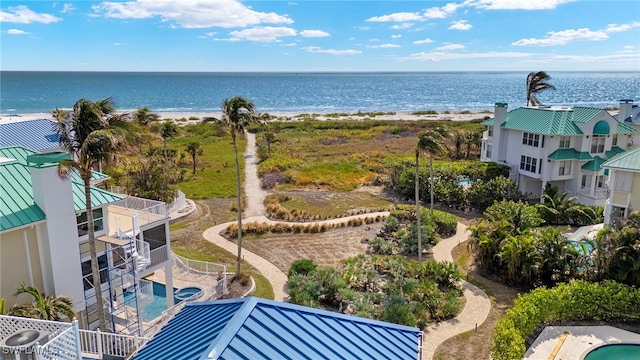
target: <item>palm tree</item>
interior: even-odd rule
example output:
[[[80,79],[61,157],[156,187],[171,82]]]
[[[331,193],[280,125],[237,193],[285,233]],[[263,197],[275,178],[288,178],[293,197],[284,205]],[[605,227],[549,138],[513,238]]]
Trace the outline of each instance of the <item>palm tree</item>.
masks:
[[[95,290],[100,330],[106,331],[106,324],[101,287],[101,279],[97,256],[90,186],[93,164],[102,160],[108,160],[112,153],[122,146],[127,124],[122,115],[117,115],[113,106],[111,97],[95,102],[83,99],[77,101],[70,113],[57,109],[51,111],[56,118],[55,130],[60,136],[59,142],[64,149],[72,155],[71,159],[62,160],[58,166],[58,174],[60,178],[68,179],[74,170],[78,172],[84,183],[85,203],[88,228],[88,241],[90,249],[93,284]]]
[[[216,121],[226,126],[232,138],[235,157],[237,196],[238,222],[238,246],[237,261],[236,278],[240,277],[242,242],[242,208],[240,170],[237,143],[237,137],[244,135],[245,128],[250,124],[260,122],[256,116],[255,105],[250,101],[240,96],[236,96],[225,100],[222,104],[222,119]]]
[[[156,114],[152,112],[151,111],[148,107],[142,107],[137,110],[137,111],[133,113],[134,120],[136,120],[139,124],[143,125],[147,125],[151,122],[160,120],[159,119],[159,115]]]
[[[527,93],[527,106],[537,106],[541,105],[540,101],[537,99],[536,95],[542,91],[551,90],[556,90],[555,86],[547,82],[551,77],[546,72],[542,71],[532,72],[528,74],[526,83]]]
[[[454,138],[455,142],[455,159],[459,159],[460,158],[461,148],[463,143],[466,143],[467,139],[468,133],[456,133]],[[467,149],[469,147],[468,143],[467,145]]]
[[[163,140],[163,151],[164,161],[166,164],[167,160],[167,140],[174,137],[178,133],[178,129],[176,125],[170,120],[166,120],[161,126],[159,130],[161,136]]]
[[[482,140],[482,134],[478,132],[468,132],[465,139],[466,143],[466,152],[465,159],[469,159],[472,146],[478,148],[481,146]]]
[[[433,181],[432,183],[433,171],[432,158],[433,154],[442,152],[442,147],[441,142],[446,132],[443,128],[438,127],[429,131],[421,132],[418,136],[418,142],[415,154],[415,163],[416,167],[415,178],[415,192],[416,214],[417,226],[418,248],[418,258],[421,262],[422,252],[421,216],[419,200],[419,161],[420,153],[425,151],[429,152],[430,168],[430,195],[431,199],[430,206],[431,211],[433,211]]]
[[[200,143],[192,141],[187,144],[185,148],[185,151],[190,154],[192,158],[193,174],[194,176],[196,173],[196,156],[198,155],[202,155],[204,151],[201,147]]]
[[[32,296],[34,300],[32,304],[16,305],[9,310],[12,315],[52,321],[59,321],[67,317],[71,319],[75,317],[75,313],[73,309],[73,303],[70,298],[63,296],[46,296],[43,292],[36,288],[22,283],[17,289],[14,295],[28,294]]]

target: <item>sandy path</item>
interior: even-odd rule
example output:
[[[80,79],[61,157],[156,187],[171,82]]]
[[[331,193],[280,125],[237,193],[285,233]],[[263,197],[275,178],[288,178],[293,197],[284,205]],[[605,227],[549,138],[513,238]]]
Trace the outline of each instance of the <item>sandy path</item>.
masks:
[[[247,204],[244,214],[245,217],[257,216],[266,214],[266,210],[264,205],[264,201],[267,194],[262,188],[260,180],[258,176],[258,164],[256,140],[256,135],[252,133],[246,133],[247,141],[246,151],[244,155],[245,163],[245,179],[244,188]]]

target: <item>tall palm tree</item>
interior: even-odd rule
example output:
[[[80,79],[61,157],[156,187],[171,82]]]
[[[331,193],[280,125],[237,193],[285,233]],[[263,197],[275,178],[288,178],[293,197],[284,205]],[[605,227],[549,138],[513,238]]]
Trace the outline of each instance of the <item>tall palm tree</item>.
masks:
[[[185,151],[191,155],[192,159],[193,175],[197,174],[196,173],[196,159],[197,155],[201,155],[205,152],[204,151],[201,147],[200,143],[193,141],[187,144],[185,148]]]
[[[161,126],[159,130],[160,134],[163,140],[163,150],[164,162],[166,163],[168,159],[167,156],[167,140],[174,137],[179,131],[177,126],[170,120],[166,120]]]
[[[480,148],[482,141],[482,134],[478,132],[468,132],[466,135],[466,150],[465,159],[469,159],[471,150],[472,147]]]
[[[238,244],[237,261],[236,278],[239,278],[241,269],[242,234],[242,210],[241,187],[241,182],[237,143],[237,137],[243,136],[247,126],[253,123],[257,123],[260,121],[256,116],[255,106],[252,102],[241,96],[236,96],[225,100],[222,104],[222,118],[216,121],[227,127],[232,139],[235,157],[237,194],[238,224]]]
[[[21,284],[13,295],[17,296],[21,294],[28,294],[32,296],[34,300],[32,304],[16,305],[10,309],[10,314],[17,316],[54,321],[58,321],[62,320],[66,317],[71,318],[75,317],[75,313],[73,309],[73,303],[70,298],[63,296],[46,296],[43,292],[36,288],[25,284]]]
[[[537,106],[542,105],[536,96],[536,95],[542,91],[551,90],[556,90],[555,86],[547,82],[551,77],[544,71],[540,71],[536,72],[532,72],[528,74],[526,83],[527,93],[527,106]]]
[[[430,169],[430,208],[433,212],[433,183],[432,179],[433,175],[433,169],[432,160],[433,154],[442,152],[442,141],[446,133],[444,128],[437,127],[429,131],[422,132],[418,134],[418,142],[415,154],[415,162],[416,166],[415,179],[415,193],[418,246],[418,258],[421,262],[422,253],[421,214],[419,200],[419,161],[420,153],[425,151],[429,153]]]
[[[60,178],[68,179],[74,170],[78,172],[84,183],[85,200],[88,231],[88,237],[91,259],[91,267],[100,329],[106,332],[106,321],[104,312],[100,273],[97,256],[95,233],[90,188],[93,164],[103,160],[109,160],[111,155],[123,146],[127,125],[122,115],[116,114],[111,97],[95,102],[84,99],[78,100],[69,113],[55,108],[52,112],[56,119],[55,131],[61,136],[59,142],[64,149],[71,154],[72,158],[60,162],[58,166],[58,174]]]

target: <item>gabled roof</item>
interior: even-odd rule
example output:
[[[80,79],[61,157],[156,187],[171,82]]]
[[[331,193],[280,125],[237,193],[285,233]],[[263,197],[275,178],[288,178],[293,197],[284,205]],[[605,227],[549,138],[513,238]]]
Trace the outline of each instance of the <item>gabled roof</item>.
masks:
[[[159,359],[298,359],[417,359],[420,329],[357,317],[285,303],[250,297],[246,298],[188,304],[143,347],[133,360]]]
[[[0,147],[0,157],[15,159],[20,163],[24,165],[28,165],[27,157],[30,155],[36,154],[36,151],[31,150],[22,146],[12,146],[10,147]],[[96,171],[92,171],[92,175],[91,182],[95,181],[104,180],[110,177],[105,174]],[[83,181],[80,176],[75,170],[71,174],[71,180],[73,181],[82,183]]]
[[[556,150],[549,155],[547,159],[556,160],[568,160],[572,159],[583,160],[591,160],[593,157],[587,152],[580,152],[572,148],[562,148]]]
[[[501,126],[507,129],[519,130],[525,132],[548,135],[562,135],[566,136],[577,135],[583,135],[582,131],[576,124],[586,123],[603,111],[602,109],[582,107],[576,107],[572,109],[539,108],[529,107],[522,107],[507,112],[506,120]],[[616,133],[631,133],[636,131],[633,128],[619,121],[616,129]],[[494,125],[495,118],[486,120],[481,124],[489,126]]]
[[[598,156],[595,156],[592,160],[588,162],[581,167],[582,169],[595,172],[599,172],[602,168],[602,165],[606,160]]]
[[[33,119],[35,120],[20,121],[0,124],[0,147],[13,146],[22,146],[37,151],[41,151],[60,147],[59,140],[60,136],[54,132],[54,122],[49,119]]]
[[[640,172],[640,148],[636,148],[617,155],[605,162],[602,166],[608,168],[625,170],[637,172]]]

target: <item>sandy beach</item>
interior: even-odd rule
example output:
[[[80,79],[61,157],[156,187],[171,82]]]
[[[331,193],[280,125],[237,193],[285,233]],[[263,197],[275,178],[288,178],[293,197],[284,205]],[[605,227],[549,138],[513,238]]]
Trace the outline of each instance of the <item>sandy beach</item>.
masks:
[[[424,114],[418,115],[414,114],[410,111],[399,111],[389,114],[371,116],[366,113],[359,114],[355,113],[339,113],[341,116],[336,116],[337,112],[325,113],[314,113],[316,120],[334,120],[338,119],[342,120],[351,119],[356,120],[360,119],[391,120],[406,120],[410,121],[421,120],[439,120],[464,121],[493,116],[493,112],[489,110],[462,110],[458,111],[451,111],[439,112],[436,114]],[[182,124],[194,123],[208,117],[221,118],[221,112],[157,112],[161,119],[170,119]],[[51,113],[29,113],[27,114],[4,114],[0,115],[0,123],[5,123],[47,118],[52,119]],[[300,121],[312,115],[311,113],[287,112],[270,112],[272,119],[279,121]]]

